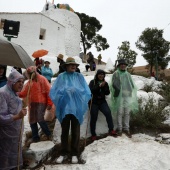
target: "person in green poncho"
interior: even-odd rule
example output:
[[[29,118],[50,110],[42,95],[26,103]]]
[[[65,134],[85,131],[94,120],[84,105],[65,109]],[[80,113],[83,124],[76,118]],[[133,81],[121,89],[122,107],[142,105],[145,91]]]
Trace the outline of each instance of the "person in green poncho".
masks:
[[[130,113],[131,112],[136,113],[138,110],[137,90],[136,86],[133,81],[131,75],[126,69],[127,65],[128,65],[125,59],[122,59],[118,60],[117,70],[113,73],[110,85],[111,97],[111,109],[113,113],[116,117],[117,125],[117,132],[120,137],[122,134],[122,132],[130,138],[132,137],[132,136],[129,129]]]

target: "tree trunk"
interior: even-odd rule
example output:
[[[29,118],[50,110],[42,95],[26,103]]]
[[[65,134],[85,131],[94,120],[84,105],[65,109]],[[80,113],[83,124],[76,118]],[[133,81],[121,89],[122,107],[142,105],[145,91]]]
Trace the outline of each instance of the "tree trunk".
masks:
[[[85,42],[85,38],[82,32],[81,33],[81,38],[83,46],[83,51],[85,55],[86,53]]]

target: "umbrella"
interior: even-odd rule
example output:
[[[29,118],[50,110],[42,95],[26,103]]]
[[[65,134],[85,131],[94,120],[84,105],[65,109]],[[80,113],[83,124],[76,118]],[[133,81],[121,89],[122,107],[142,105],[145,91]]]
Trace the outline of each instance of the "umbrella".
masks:
[[[31,55],[35,58],[43,57],[43,56],[48,54],[48,51],[46,50],[41,49],[41,50],[36,51]]]
[[[0,64],[6,65],[19,67],[20,68],[27,68],[27,67],[35,65],[34,63],[29,56],[25,50],[19,45],[6,40],[0,38]]]

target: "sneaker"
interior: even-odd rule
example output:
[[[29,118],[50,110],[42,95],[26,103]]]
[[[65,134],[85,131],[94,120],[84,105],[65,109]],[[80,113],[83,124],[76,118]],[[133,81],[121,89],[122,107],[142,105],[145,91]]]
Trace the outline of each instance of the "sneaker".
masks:
[[[118,130],[120,131],[117,131],[117,135],[120,136],[122,136],[122,131]]]
[[[77,156],[72,156],[72,161],[71,159],[72,164],[74,164],[78,163],[78,159]]]
[[[91,136],[91,140],[93,141],[97,140],[97,136]]]
[[[130,132],[131,131],[125,130],[123,131],[124,133],[127,137],[132,138],[132,136]]]
[[[65,160],[67,159],[67,156],[59,156],[56,161],[56,163],[60,164]]]
[[[117,137],[118,136],[116,132],[116,131],[113,130],[109,132],[109,135],[115,137]]]

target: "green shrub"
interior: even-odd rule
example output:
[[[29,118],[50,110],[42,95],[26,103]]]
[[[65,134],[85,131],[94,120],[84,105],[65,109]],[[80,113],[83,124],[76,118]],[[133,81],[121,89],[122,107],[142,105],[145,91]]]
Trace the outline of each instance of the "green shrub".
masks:
[[[56,72],[53,76],[53,77],[57,77],[58,75]]]
[[[163,111],[164,107],[165,109],[166,104],[160,101],[159,101],[157,105],[154,104],[155,102],[153,98],[150,98],[148,102],[147,102],[145,106],[142,105],[142,99],[139,100],[139,112],[136,114],[132,114],[130,123],[132,127],[145,128],[156,129],[163,128],[161,127],[165,125],[163,123],[166,119],[167,112]]]
[[[162,83],[159,88],[161,89],[161,94],[165,100],[166,102],[170,103],[170,84],[166,82],[164,83]]]
[[[153,89],[154,83],[150,83],[152,84],[145,84],[143,90],[144,91],[148,93],[149,92],[153,92]]]

